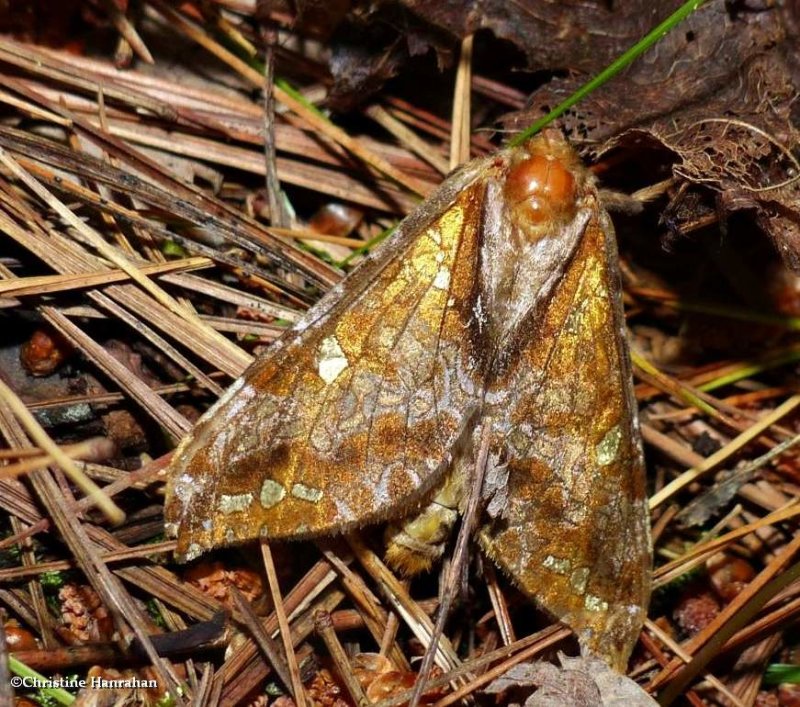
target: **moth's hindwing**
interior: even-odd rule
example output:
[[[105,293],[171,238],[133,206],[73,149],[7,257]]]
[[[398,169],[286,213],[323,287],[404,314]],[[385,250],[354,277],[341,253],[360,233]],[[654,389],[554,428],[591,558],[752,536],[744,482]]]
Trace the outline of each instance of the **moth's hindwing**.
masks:
[[[649,598],[651,553],[643,464],[623,317],[615,238],[609,219],[592,194],[595,204],[576,251],[546,306],[523,330],[512,345],[508,365],[490,385],[488,413],[495,418],[509,466],[507,508],[480,533],[485,550],[527,594],[575,630],[584,645],[623,672],[645,617]]]
[[[473,162],[443,185],[432,199],[406,221],[378,257],[348,278],[340,289],[322,300],[289,336],[255,364],[202,419],[177,450],[169,475],[165,513],[170,533],[178,537],[177,555],[185,560],[211,548],[259,537],[282,538],[331,533],[403,513],[435,486],[446,470],[449,452],[470,416],[481,387],[466,371],[472,352],[463,335],[471,313],[481,214],[489,165]]]

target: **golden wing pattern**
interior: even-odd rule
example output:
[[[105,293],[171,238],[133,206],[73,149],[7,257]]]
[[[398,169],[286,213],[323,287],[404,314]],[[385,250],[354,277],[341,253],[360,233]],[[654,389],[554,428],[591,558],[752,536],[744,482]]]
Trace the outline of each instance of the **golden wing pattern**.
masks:
[[[488,386],[486,413],[492,416],[499,449],[509,465],[507,508],[481,531],[481,541],[487,552],[525,592],[576,631],[583,645],[606,658],[617,669],[623,671],[644,619],[649,597],[651,556],[643,466],[625,337],[613,228],[605,212],[595,208],[577,250],[550,298],[511,346],[518,352]]]
[[[479,532],[483,547],[526,593],[575,630],[582,644],[622,670],[641,627],[649,594],[650,544],[642,462],[622,313],[616,249],[611,223],[599,203],[594,180],[559,133],[550,131],[525,144],[467,164],[406,220],[378,253],[325,298],[226,393],[179,446],[170,470],[165,514],[181,558],[191,558],[210,548],[259,537],[292,538],[340,532],[372,522],[405,517],[439,491],[438,505],[457,509],[469,484],[475,440],[490,426],[493,458],[508,466],[507,500]],[[409,523],[395,548],[401,554],[442,535],[427,522]],[[427,537],[413,538],[413,526]],[[424,558],[407,566],[427,566]]]
[[[336,532],[401,513],[434,487],[444,473],[451,448],[464,431],[480,386],[464,372],[471,353],[462,338],[471,303],[485,181],[472,177],[484,170],[462,170],[440,190],[441,210],[424,224],[412,224],[376,258],[348,279],[342,289],[323,299],[289,335],[247,371],[203,418],[176,451],[167,491],[166,514],[169,530],[178,537],[178,555],[188,559],[209,548],[264,536],[275,538]]]

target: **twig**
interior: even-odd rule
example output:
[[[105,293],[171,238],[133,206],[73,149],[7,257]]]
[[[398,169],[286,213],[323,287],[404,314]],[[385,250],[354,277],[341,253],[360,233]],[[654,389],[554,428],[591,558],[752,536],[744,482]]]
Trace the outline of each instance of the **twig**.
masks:
[[[687,686],[719,652],[726,641],[740,628],[747,624],[767,601],[785,587],[800,578],[800,563],[796,563],[787,570],[781,573],[782,568],[800,549],[800,536],[796,536],[776,559],[772,562],[731,601],[709,624],[705,629],[686,642],[683,647],[688,653],[693,654],[692,661],[681,670],[659,697],[659,703],[665,707],[673,702]],[[680,659],[675,659],[651,681],[651,689],[656,689],[662,685],[680,669]]]
[[[318,634],[324,642],[330,656],[336,666],[338,674],[342,679],[351,697],[359,707],[366,706],[369,702],[353,672],[349,661],[334,631],[329,612],[318,611],[315,615],[315,626]]]
[[[74,460],[81,459],[105,459],[113,453],[114,445],[107,437],[95,437],[76,444],[68,445],[61,448],[66,457]],[[52,465],[57,460],[51,455],[43,455],[30,458],[4,466],[0,466],[0,478],[10,478]]]
[[[449,573],[443,590],[441,603],[429,646],[426,651],[408,707],[416,707],[422,695],[435,658],[436,648],[443,633],[453,600],[458,588],[460,575],[463,571],[468,549],[468,544],[479,519],[483,485],[489,458],[491,438],[491,418],[485,416],[482,421],[480,444],[475,465],[475,472],[472,478],[468,503],[459,531]]]
[[[656,508],[679,491],[706,473],[714,469],[736,452],[761,434],[773,424],[787,415],[800,405],[800,395],[794,395],[756,423],[755,423],[725,446],[704,460],[703,464],[688,470],[651,497],[650,502],[651,510]]]
[[[290,627],[286,614],[270,547],[266,540],[262,540],[260,544],[269,587],[278,624],[290,680],[289,684],[297,707],[305,707],[306,703],[305,691],[301,680],[299,668],[293,646]]]
[[[92,501],[106,516],[112,523],[121,523],[125,517],[124,512],[105,495],[102,490],[79,469],[72,460],[51,438],[25,406],[13,390],[0,377],[0,398],[12,411],[21,424],[40,449],[44,450],[67,475]]]
[[[279,181],[276,163],[274,94],[274,44],[276,40],[276,34],[270,27],[264,27],[263,34],[265,42],[264,83],[263,91],[264,113],[263,127],[264,135],[264,150],[266,185],[267,196],[269,205],[269,219],[272,226],[283,228],[289,227],[288,217],[283,206],[284,195]]]
[[[449,166],[453,169],[462,163],[469,160],[470,153],[471,119],[470,103],[471,99],[471,84],[472,52],[474,35],[470,34],[462,40],[460,57],[457,69],[452,118],[452,129]]]
[[[278,645],[267,632],[262,625],[258,617],[237,587],[231,586],[231,594],[246,626],[252,637],[261,649],[287,690],[293,691],[293,680],[288,667],[284,660]]]

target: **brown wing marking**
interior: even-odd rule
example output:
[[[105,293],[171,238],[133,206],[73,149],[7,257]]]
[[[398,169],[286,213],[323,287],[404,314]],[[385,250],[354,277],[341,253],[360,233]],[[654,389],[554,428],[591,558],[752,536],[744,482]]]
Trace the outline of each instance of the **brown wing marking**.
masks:
[[[178,536],[178,554],[189,558],[210,547],[243,541],[261,535],[277,538],[336,532],[402,512],[434,487],[445,471],[448,454],[474,404],[479,385],[470,379],[470,352],[462,338],[472,307],[474,272],[478,256],[481,204],[486,187],[483,179],[466,186],[442,213],[368,274],[369,281],[356,278],[340,296],[340,301],[322,305],[306,327],[253,366],[212,409],[178,449],[170,474],[166,510],[172,533]]]
[[[508,457],[510,470],[507,509],[483,530],[481,540],[489,555],[531,596],[575,631],[583,645],[623,671],[644,619],[649,596],[651,559],[642,454],[639,443],[629,361],[625,345],[615,239],[609,218],[604,214],[592,218],[566,272],[543,311],[534,316],[521,353],[489,388],[486,411],[493,416],[499,446]]]

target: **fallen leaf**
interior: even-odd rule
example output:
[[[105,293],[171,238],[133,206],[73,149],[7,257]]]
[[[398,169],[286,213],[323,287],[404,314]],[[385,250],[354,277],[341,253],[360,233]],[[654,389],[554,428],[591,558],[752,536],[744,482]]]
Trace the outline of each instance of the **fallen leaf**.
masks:
[[[603,660],[595,657],[583,657],[571,658],[559,653],[560,668],[549,663],[520,664],[513,667],[502,676],[493,681],[486,689],[487,693],[497,695],[502,693],[528,691],[532,688],[538,688],[525,699],[524,707],[653,707],[658,704],[634,681],[613,671]]]

